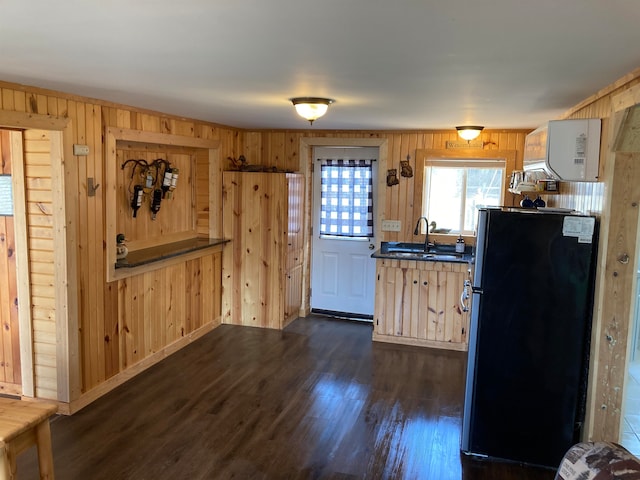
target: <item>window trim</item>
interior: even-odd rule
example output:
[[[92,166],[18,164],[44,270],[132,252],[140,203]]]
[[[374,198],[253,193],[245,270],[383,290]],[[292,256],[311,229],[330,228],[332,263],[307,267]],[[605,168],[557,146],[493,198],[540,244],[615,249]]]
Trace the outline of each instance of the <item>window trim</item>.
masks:
[[[421,215],[423,205],[425,168],[428,162],[446,162],[467,161],[476,159],[485,161],[490,160],[501,160],[505,162],[505,178],[503,189],[504,205],[515,205],[516,201],[516,196],[508,191],[508,183],[506,179],[509,179],[512,171],[516,169],[516,162],[517,150],[492,150],[474,149],[470,148],[465,150],[437,149],[420,149],[416,150],[416,164],[415,179],[413,198],[413,221],[416,221]],[[421,222],[424,227],[424,222]]]
[[[444,160],[440,159],[434,160],[426,160],[424,166],[424,175],[422,180],[423,188],[425,184],[431,185],[430,175],[433,168],[447,169],[448,168],[467,171],[470,169],[483,169],[502,170],[502,182],[506,182],[506,162],[501,159],[477,159],[473,158],[464,160],[460,159],[452,160]],[[461,225],[465,226],[465,215],[466,210],[465,206],[467,197],[463,195],[458,221]],[[421,209],[421,216],[431,217],[426,212],[428,208],[429,195],[423,195]],[[463,182],[462,191],[466,192],[467,188],[468,172],[463,175]],[[470,235],[472,231],[463,229],[461,230],[453,230],[452,232],[457,234]],[[501,193],[501,204],[504,204],[504,189]],[[424,224],[421,229],[423,234],[425,230]]]

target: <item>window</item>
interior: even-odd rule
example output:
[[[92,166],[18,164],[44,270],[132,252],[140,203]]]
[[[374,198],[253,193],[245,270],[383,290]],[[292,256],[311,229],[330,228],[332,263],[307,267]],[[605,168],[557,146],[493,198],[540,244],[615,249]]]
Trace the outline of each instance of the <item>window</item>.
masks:
[[[4,174],[0,174],[0,216],[13,216],[13,200],[12,179],[11,175]]]
[[[505,161],[501,160],[478,159],[452,160],[433,160],[425,161],[422,214],[427,217],[430,223],[436,222],[436,229],[448,229],[452,232],[470,234],[474,233],[476,227],[478,206],[498,206],[503,204],[503,192],[505,172]]]
[[[357,238],[368,238],[373,237],[372,160],[331,160],[327,159],[321,161],[321,200],[320,223],[320,235],[327,236]]]

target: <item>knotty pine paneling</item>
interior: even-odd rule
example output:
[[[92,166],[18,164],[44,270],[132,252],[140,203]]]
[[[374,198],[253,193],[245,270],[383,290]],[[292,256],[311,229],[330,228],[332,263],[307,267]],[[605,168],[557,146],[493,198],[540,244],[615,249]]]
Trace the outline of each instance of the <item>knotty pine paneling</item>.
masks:
[[[286,174],[277,173],[225,172],[223,178],[224,212],[224,237],[231,240],[224,249],[223,283],[224,290],[223,321],[230,324],[277,329],[282,328],[285,311],[285,265],[287,253],[288,191]]]
[[[14,215],[0,216],[0,323],[2,327],[0,333],[0,391],[7,393],[20,394],[22,390],[19,335],[18,300],[16,264],[16,243]],[[13,174],[12,165],[11,139],[8,131],[2,130],[0,134],[0,174],[9,176],[10,180]]]
[[[187,336],[206,324],[219,321],[221,305],[221,282],[222,252],[216,253],[165,268],[134,276],[118,281],[119,315],[122,320],[121,342],[118,356],[119,368],[123,370],[152,355],[180,339]]]
[[[113,208],[104,203],[104,171],[112,166],[105,165],[102,138],[105,127],[119,127],[216,140],[220,141],[220,158],[238,157],[238,146],[243,134],[236,129],[199,121],[180,118],[132,107],[86,98],[71,94],[0,82],[0,110],[11,112],[25,112],[71,119],[70,142],[88,145],[89,156],[66,158],[67,172],[64,180],[67,193],[67,206],[76,234],[74,238],[70,238],[77,268],[71,273],[77,277],[77,291],[69,292],[78,312],[79,331],[81,391],[88,392],[128,367],[133,359],[124,355],[122,322],[128,321],[138,326],[138,318],[118,318],[122,299],[119,282],[107,283],[104,260],[104,246],[113,239],[104,238],[105,208]],[[51,166],[42,163],[42,152],[32,152],[33,162],[25,166],[26,183],[32,199],[27,206],[31,236],[29,257],[33,275],[38,276],[32,299],[34,316],[33,324],[35,341],[40,345],[48,345],[50,340],[55,338],[55,299],[49,297],[49,278],[53,278],[50,247],[51,242],[46,230],[53,228],[51,220],[53,214],[51,202],[41,196],[51,191]],[[195,328],[203,322],[213,322],[220,319],[220,308],[215,303],[220,295],[219,284],[203,278],[212,267],[192,268],[185,277],[171,270],[160,274],[146,292],[146,300],[152,304],[161,303],[160,296],[171,289],[180,290],[187,282],[198,301],[182,306],[185,298],[175,300],[170,314],[175,316],[174,307],[187,316],[174,322],[166,334],[155,331],[141,334],[148,340],[138,355],[157,350],[163,342],[174,338],[173,329],[180,321],[185,323],[184,331]],[[55,360],[47,348],[47,354],[35,353],[36,361],[46,362],[36,368],[36,395],[45,398],[56,398]],[[190,219],[200,233],[208,234],[209,195],[207,182],[198,182],[197,220]],[[94,184],[100,184],[94,197],[87,196],[87,178],[94,178]],[[190,184],[189,175],[181,175],[177,188]],[[208,159],[200,159],[198,172],[208,170]],[[164,203],[157,218],[169,211],[169,203]],[[137,328],[136,338],[141,337]]]
[[[56,347],[55,270],[55,256],[53,244],[53,210],[53,197],[51,177],[50,142],[49,132],[40,130],[26,130],[23,135],[23,141],[25,172],[25,195],[27,203],[27,229],[29,248],[31,300],[33,327],[33,349],[35,377],[35,393],[38,398],[57,399]]]
[[[246,141],[242,145],[241,150],[250,164],[261,164],[291,171],[304,171],[304,164],[300,164],[308,159],[300,159],[299,151],[300,139],[304,137],[316,137],[335,138],[338,146],[342,138],[379,138],[388,140],[388,159],[387,168],[394,168],[398,170],[399,185],[386,188],[385,203],[383,207],[383,218],[401,220],[402,232],[383,232],[383,241],[412,241],[415,223],[420,214],[420,205],[414,205],[414,191],[416,179],[416,149],[446,149],[448,141],[460,142],[456,130],[436,131],[385,132],[359,131],[330,132],[302,131],[274,131],[248,132],[245,136]],[[499,150],[511,150],[516,152],[516,168],[522,168],[522,155],[525,136],[531,130],[484,130],[479,138],[484,144],[482,151]],[[400,161],[406,160],[408,155],[414,177],[408,178],[400,176]],[[504,200],[508,206],[520,201],[511,194]],[[451,149],[450,152],[462,151],[469,152],[465,149]],[[380,171],[379,175],[386,175],[386,171]],[[306,199],[312,198],[308,192]]]
[[[117,149],[116,158],[119,166],[117,184],[117,232],[124,234],[130,250],[134,250],[151,247],[167,243],[169,237],[178,240],[196,237],[196,211],[192,208],[196,203],[196,192],[194,183],[195,163],[195,152],[183,152],[150,151],[131,149]],[[179,175],[175,190],[162,199],[156,218],[152,218],[151,205],[153,190],[161,186],[165,167],[161,163],[159,168],[151,167],[148,172],[152,176],[154,184],[151,188],[145,188],[142,203],[134,218],[131,203],[135,184],[145,187],[144,168],[129,160],[141,160],[150,165],[158,159],[168,161],[172,168],[179,168]],[[205,193],[209,193],[205,186]]]
[[[151,112],[143,109],[94,100],[71,94],[0,82],[0,109],[11,112],[25,112],[71,118],[72,142],[88,144],[91,154],[87,157],[74,157],[67,159],[68,170],[65,182],[73,212],[69,220],[74,223],[76,236],[70,239],[77,258],[77,296],[73,296],[81,323],[80,342],[87,345],[82,358],[82,391],[89,391],[123,369],[122,353],[115,347],[119,342],[118,334],[119,287],[105,282],[103,251],[105,242],[112,240],[104,238],[104,193],[100,187],[95,197],[86,197],[86,177],[93,176],[100,185],[106,167],[102,151],[102,131],[108,126],[184,135],[220,140],[220,159],[235,158],[244,153],[250,163],[273,166],[298,172],[307,160],[300,158],[300,137],[319,137],[344,138],[382,138],[387,140],[389,148],[388,168],[399,168],[399,161],[411,156],[410,163],[415,173],[415,149],[444,149],[447,140],[458,140],[455,130],[402,132],[347,131],[340,132],[311,130],[246,132],[233,128]],[[386,189],[383,217],[402,220],[402,232],[385,234],[384,240],[412,240],[411,230],[418,214],[417,206],[413,206],[412,193],[416,179],[400,177],[400,185]],[[516,166],[521,166],[525,130],[487,130],[479,138],[485,142],[484,149],[517,150]],[[593,198],[602,194],[598,191],[589,192],[590,188],[602,189],[592,184],[579,192],[571,185],[552,201],[562,206],[570,206],[575,202],[587,205],[594,211],[603,201]],[[599,98],[572,112],[570,116],[608,116],[610,98]],[[27,174],[27,184],[48,188],[43,166],[32,166]],[[46,272],[48,267],[41,251],[35,250],[29,253],[33,268]],[[198,199],[198,232],[206,231],[205,223],[207,203]],[[46,202],[38,206],[32,203],[27,207],[33,215],[47,208]],[[48,310],[45,305],[33,309],[45,317]],[[34,319],[34,326],[52,323]],[[35,215],[38,219],[46,223],[46,215]],[[583,195],[583,200],[576,200],[576,195]],[[198,186],[198,195],[204,194]],[[623,84],[617,91],[628,87]],[[228,169],[229,161],[223,160]]]
[[[381,259],[376,261],[376,301],[374,319],[374,340],[449,349],[467,350],[469,314],[460,309],[460,299],[465,280],[469,279],[468,265],[460,263],[408,261]]]
[[[640,68],[587,99],[566,114],[564,118],[603,118],[599,174],[601,183],[570,183],[561,185],[561,194],[555,198],[559,206],[601,213],[598,268],[591,348],[591,365],[585,433],[584,440],[620,441],[621,416],[624,411],[625,397],[629,395],[625,387],[628,352],[632,343],[634,301],[636,297],[636,284],[638,237],[638,179],[639,175],[637,152],[632,154],[612,152],[616,134],[612,115],[634,105],[637,100],[640,77]],[[625,252],[628,256],[628,264],[620,258]]]

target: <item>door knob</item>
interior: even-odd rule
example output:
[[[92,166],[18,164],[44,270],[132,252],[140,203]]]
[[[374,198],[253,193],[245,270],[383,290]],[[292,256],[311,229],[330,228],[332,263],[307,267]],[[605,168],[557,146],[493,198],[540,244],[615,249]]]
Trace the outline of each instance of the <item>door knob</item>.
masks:
[[[375,249],[375,245],[373,244],[369,244],[369,250],[373,250]]]

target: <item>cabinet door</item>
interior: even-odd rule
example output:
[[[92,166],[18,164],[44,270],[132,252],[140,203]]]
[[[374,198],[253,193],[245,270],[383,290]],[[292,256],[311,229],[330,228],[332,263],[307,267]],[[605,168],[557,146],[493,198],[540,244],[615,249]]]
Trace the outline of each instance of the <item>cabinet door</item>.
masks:
[[[288,270],[286,279],[285,306],[285,325],[298,317],[302,302],[302,265],[300,264]]]
[[[466,344],[467,338],[468,312],[463,312],[460,302],[460,298],[464,288],[464,282],[468,277],[466,266],[459,264],[450,264],[448,271],[430,270],[424,272],[428,275],[429,288],[426,298],[421,298],[421,310],[426,311],[427,321],[427,333],[426,340],[456,344]]]
[[[418,326],[413,320],[419,317],[420,303],[420,297],[422,286],[420,279],[420,271],[415,268],[416,262],[402,262],[391,260],[385,261],[377,261],[376,270],[376,298],[374,308],[374,331],[378,334],[383,335],[407,337],[416,337]]]
[[[284,319],[284,283],[287,246],[286,240],[287,230],[286,218],[287,204],[287,181],[285,175],[277,173],[224,172],[223,193],[224,237],[231,240],[225,248],[223,255],[223,323],[281,329]]]
[[[287,260],[291,263],[295,265],[302,264],[303,238],[304,193],[304,176],[301,174],[286,174],[288,190],[288,211],[287,238],[288,256],[293,258]]]
[[[468,278],[467,265],[463,264],[436,262],[412,262],[392,260],[379,260],[377,264],[376,291],[376,298],[374,320],[374,338],[380,340],[462,350],[466,349],[469,314],[461,310],[460,299],[464,286],[464,281]]]

